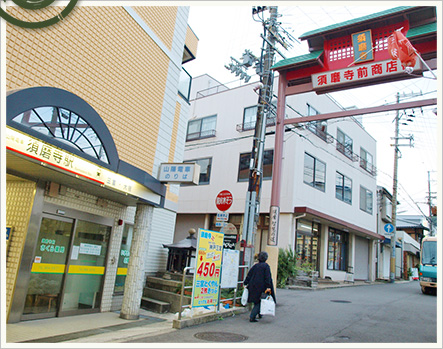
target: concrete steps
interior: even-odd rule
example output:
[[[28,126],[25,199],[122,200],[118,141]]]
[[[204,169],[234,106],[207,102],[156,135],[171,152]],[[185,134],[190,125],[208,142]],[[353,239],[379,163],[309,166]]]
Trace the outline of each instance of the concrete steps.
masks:
[[[154,276],[148,276],[146,282],[146,286],[144,287],[141,302],[141,307],[151,311],[161,313],[170,312],[175,313],[182,310],[180,307],[180,295],[177,291],[181,290],[182,281],[182,275],[166,272],[159,272]],[[183,305],[187,305],[191,304],[191,296],[183,296]]]

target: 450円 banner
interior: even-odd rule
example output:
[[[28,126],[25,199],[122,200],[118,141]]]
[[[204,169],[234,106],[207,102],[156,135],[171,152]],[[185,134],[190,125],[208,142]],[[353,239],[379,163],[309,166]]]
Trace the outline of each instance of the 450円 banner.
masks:
[[[210,230],[199,229],[198,233],[196,271],[195,270],[192,300],[192,307],[198,307],[216,305],[218,304],[220,284],[224,234],[219,232],[210,231]]]

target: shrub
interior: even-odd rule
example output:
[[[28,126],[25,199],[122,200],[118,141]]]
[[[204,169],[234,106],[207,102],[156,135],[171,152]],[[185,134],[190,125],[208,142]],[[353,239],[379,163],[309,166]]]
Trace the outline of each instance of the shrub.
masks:
[[[285,249],[280,248],[279,251],[278,267],[277,272],[277,287],[282,288],[286,286],[288,278],[291,277],[296,276],[296,257],[293,250],[290,248]]]

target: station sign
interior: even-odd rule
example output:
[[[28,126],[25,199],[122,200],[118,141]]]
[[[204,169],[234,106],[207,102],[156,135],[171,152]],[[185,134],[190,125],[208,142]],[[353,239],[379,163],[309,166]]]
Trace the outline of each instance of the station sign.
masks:
[[[158,180],[161,182],[176,183],[180,183],[199,184],[200,170],[200,165],[193,163],[161,163],[159,170],[159,175]]]

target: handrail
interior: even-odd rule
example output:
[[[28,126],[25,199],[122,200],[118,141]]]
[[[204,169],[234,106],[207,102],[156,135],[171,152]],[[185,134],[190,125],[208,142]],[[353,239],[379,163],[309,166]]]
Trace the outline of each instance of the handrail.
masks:
[[[186,274],[187,271],[195,269],[194,267],[185,267],[183,271],[182,284],[181,292],[180,297],[180,304],[179,309],[178,320],[181,320],[181,317],[183,306],[184,288],[192,288],[192,286],[185,286]]]

